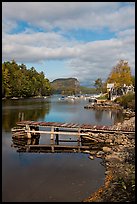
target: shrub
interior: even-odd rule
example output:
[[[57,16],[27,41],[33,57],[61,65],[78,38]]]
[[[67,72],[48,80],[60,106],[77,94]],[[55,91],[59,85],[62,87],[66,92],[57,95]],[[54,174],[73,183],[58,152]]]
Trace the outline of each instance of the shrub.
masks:
[[[103,94],[102,96],[98,97],[98,99],[107,100],[108,98],[108,93]]]
[[[135,93],[127,93],[127,94],[122,96],[115,99],[115,102],[118,103],[126,109],[127,108],[131,108],[129,109],[135,110]]]

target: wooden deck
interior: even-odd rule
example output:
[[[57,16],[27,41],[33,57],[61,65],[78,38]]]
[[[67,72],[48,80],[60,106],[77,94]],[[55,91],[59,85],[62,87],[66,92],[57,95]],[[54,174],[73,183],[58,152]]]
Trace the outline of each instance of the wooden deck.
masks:
[[[103,126],[87,124],[67,123],[51,122],[47,122],[25,121],[19,121],[21,122],[17,122],[17,129],[16,127],[11,129],[13,137],[13,146],[18,147],[18,150],[30,152],[63,152],[61,151],[68,152],[80,152],[86,150],[90,150],[92,149],[91,145],[85,145],[85,142],[86,138],[89,138],[96,143],[101,143],[102,140],[97,136],[101,133],[105,134],[107,133],[111,134],[118,133],[134,134],[136,129],[132,128],[115,128],[112,126]],[[41,136],[45,136],[46,135],[50,140],[50,144],[39,144],[39,139]],[[72,136],[76,138],[75,143],[77,144],[75,145],[73,144],[74,140],[69,141],[65,139],[61,140],[60,135],[63,135],[64,138],[68,138]],[[63,144],[62,146],[61,142],[65,142],[64,146]]]
[[[75,130],[74,129],[78,130],[76,129],[79,129],[85,131],[86,131],[90,130],[88,131],[99,132],[114,132],[121,131],[125,133],[128,133],[135,132],[135,128],[124,127],[124,128],[122,127],[116,128],[112,126],[95,125],[87,124],[70,123],[66,123],[52,122],[44,122],[28,121],[21,121],[16,123],[18,126],[22,126],[23,127],[27,125],[31,127],[31,126],[36,127],[52,127],[61,129],[65,128],[66,130],[67,128]]]

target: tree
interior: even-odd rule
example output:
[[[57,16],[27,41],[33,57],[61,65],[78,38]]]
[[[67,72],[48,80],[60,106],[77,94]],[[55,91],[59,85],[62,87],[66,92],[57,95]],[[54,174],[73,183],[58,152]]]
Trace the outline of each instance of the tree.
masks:
[[[13,60],[10,62],[4,62],[2,65],[2,97],[10,98],[13,97],[30,97],[40,95],[50,95],[51,93],[51,88],[49,80],[46,78],[43,72],[38,73],[34,67],[30,68],[32,69],[27,69],[26,65],[23,64],[19,65]]]
[[[132,76],[132,84],[135,88],[135,76]]]
[[[107,83],[114,83],[116,88],[121,87],[123,87],[125,83],[125,85],[130,85],[134,82],[132,82],[131,70],[129,65],[127,61],[121,60],[120,60],[116,66],[114,66],[107,80]]]
[[[10,97],[11,95],[11,90],[10,79],[10,75],[9,70],[7,65],[9,64],[7,63],[3,63],[2,66],[2,97]]]
[[[103,82],[102,84],[102,79],[101,78],[97,78],[99,79],[95,80],[95,84],[94,85],[99,93],[100,92],[102,91]]]

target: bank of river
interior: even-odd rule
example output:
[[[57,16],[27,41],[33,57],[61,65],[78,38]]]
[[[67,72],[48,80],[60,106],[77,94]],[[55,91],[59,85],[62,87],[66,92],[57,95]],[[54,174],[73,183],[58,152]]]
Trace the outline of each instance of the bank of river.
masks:
[[[135,202],[135,134],[129,135],[128,136],[123,134],[119,135],[117,135],[111,136],[110,136],[109,140],[108,138],[109,146],[104,147],[101,152],[96,155],[104,159],[104,165],[106,169],[106,173],[105,171],[106,176],[105,181],[103,186],[102,186],[94,193],[89,197],[86,199],[82,201],[85,202]],[[115,124],[116,127],[120,126],[125,127],[130,127],[135,128],[135,116],[128,119],[121,123]]]

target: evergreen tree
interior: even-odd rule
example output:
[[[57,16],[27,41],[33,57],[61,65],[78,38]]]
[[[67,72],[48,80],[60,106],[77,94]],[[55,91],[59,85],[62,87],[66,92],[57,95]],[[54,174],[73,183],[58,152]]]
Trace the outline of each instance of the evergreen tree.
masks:
[[[51,93],[51,88],[49,80],[46,78],[43,72],[38,73],[34,67],[30,68],[32,69],[27,69],[26,65],[23,64],[19,65],[13,60],[10,62],[4,62],[2,65],[2,97],[10,98],[13,97],[30,97],[39,95],[41,96],[46,95],[50,95]]]

